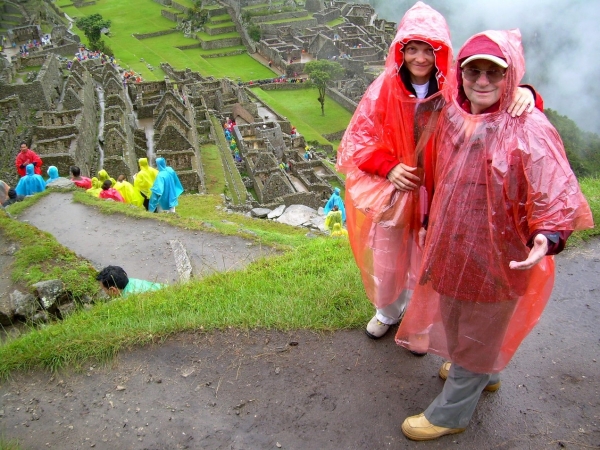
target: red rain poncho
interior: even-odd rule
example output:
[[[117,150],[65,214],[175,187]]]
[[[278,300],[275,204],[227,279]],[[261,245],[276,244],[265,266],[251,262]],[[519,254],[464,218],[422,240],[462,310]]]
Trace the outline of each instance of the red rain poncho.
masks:
[[[18,173],[21,177],[26,175],[26,165],[35,163],[34,170],[35,174],[41,175],[42,160],[36,153],[29,149],[25,152],[19,151],[16,157],[15,162],[16,168]]]
[[[99,194],[99,198],[104,199],[110,199],[119,202],[125,202],[123,198],[119,192],[115,189],[114,188],[110,188],[106,190],[102,189]]]
[[[475,115],[465,112],[458,103],[456,89],[449,104],[443,110],[432,144],[432,161],[435,187],[419,282],[395,339],[400,344],[416,350],[415,342],[429,342],[429,347],[417,348],[442,356],[476,373],[498,372],[506,366],[522,341],[538,321],[551,293],[554,279],[554,257],[548,256],[530,270],[509,270],[509,262],[526,260],[531,249],[526,244],[539,230],[556,231],[585,229],[593,226],[591,212],[567,161],[560,137],[542,113],[536,110],[519,118],[511,118],[506,109],[525,71],[520,32],[514,30],[509,32],[491,31],[483,33],[497,43],[509,64],[506,74],[506,88],[501,98],[499,112]]]
[[[375,306],[381,308],[395,301],[403,290],[412,287],[419,266],[420,252],[416,245],[416,231],[420,226],[419,201],[420,188],[410,192],[398,191],[386,177],[388,171],[400,162],[420,169],[416,174],[423,178],[423,150],[436,124],[444,99],[441,92],[421,100],[410,93],[401,80],[399,70],[403,63],[402,47],[412,39],[429,43],[434,49],[438,86],[442,91],[451,66],[452,54],[449,29],[442,15],[423,3],[418,1],[403,17],[387,58],[385,70],[371,85],[363,97],[346,131],[338,151],[337,170],[346,174],[346,195],[347,225],[351,245],[368,297]]]

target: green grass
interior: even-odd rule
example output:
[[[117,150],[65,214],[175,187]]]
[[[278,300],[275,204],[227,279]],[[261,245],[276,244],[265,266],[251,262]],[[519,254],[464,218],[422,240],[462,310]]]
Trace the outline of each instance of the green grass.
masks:
[[[24,449],[20,445],[19,441],[14,439],[10,439],[5,436],[3,431],[3,433],[0,437],[0,450],[20,450]]]
[[[228,15],[230,14],[222,14],[224,15],[212,16],[209,18],[209,22],[213,23],[225,21],[229,21],[231,20],[231,16]]]
[[[327,25],[331,27],[334,27],[343,23],[345,23],[345,19],[342,17],[341,17],[328,22],[327,21]]]
[[[322,135],[343,130],[347,127],[351,117],[350,113],[328,96],[325,102],[325,116],[321,116],[320,104],[317,99],[318,93],[316,88],[310,88],[298,90],[279,90],[265,91],[260,88],[253,88],[252,92],[274,109],[278,113],[287,118],[294,125],[307,141],[314,140],[324,144],[330,144]]]
[[[593,229],[580,231],[573,234],[571,238],[569,239],[568,244],[575,245],[582,241],[587,240],[592,237],[600,235],[600,227],[596,226],[600,223],[600,178],[583,178],[579,180],[581,188],[590,206],[593,215],[595,227]]]
[[[242,45],[240,46],[226,47],[219,49],[208,50],[198,49],[184,50],[191,52],[197,52],[201,56],[205,56],[219,54],[223,54],[229,52],[233,52],[246,51],[246,48]]]
[[[224,22],[211,24],[211,23],[205,25],[207,28],[212,29],[224,28],[234,26],[234,23],[231,21],[227,21],[229,22]],[[217,36],[223,36],[226,34],[221,34]]]
[[[240,37],[239,33],[235,32],[226,33],[214,35],[210,35],[204,32],[200,31],[196,33],[196,35],[200,40],[207,42],[225,39],[231,38]]]
[[[200,147],[201,156],[205,179],[205,185],[207,194],[220,194],[224,192],[225,186],[223,167],[219,150],[217,146],[213,144],[207,144]]]
[[[140,72],[145,80],[162,80],[166,74],[160,69],[160,62],[168,62],[176,69],[181,70],[188,68],[205,76],[224,77],[246,81],[254,79],[273,77],[275,73],[246,54],[204,59],[201,55],[208,55],[243,49],[243,46],[229,47],[225,49],[205,50],[200,48],[184,50],[175,47],[195,44],[200,41],[190,38],[185,38],[181,32],[140,40],[134,38],[131,33],[149,33],[174,28],[174,23],[160,15],[161,5],[151,0],[133,0],[126,2],[117,2],[113,0],[99,0],[96,5],[65,11],[71,16],[75,15],[81,17],[99,12],[103,17],[112,21],[110,36],[103,37],[108,46],[114,51],[118,63],[123,67]],[[200,32],[199,35],[206,41],[218,40],[230,37],[239,37],[237,32],[213,36]],[[82,41],[86,42],[85,36],[79,32]],[[148,69],[148,64],[154,67],[153,72]],[[145,11],[143,15],[136,13],[141,10]]]

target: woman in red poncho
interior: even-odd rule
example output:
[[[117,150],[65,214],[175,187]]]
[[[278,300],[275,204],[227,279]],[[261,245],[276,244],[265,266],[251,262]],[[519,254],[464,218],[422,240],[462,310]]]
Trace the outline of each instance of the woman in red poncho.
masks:
[[[419,281],[396,337],[398,344],[413,348],[413,336],[428,344],[424,349],[449,359],[440,370],[440,376],[446,380],[443,390],[423,413],[406,419],[401,427],[405,435],[413,440],[427,440],[463,431],[468,424],[482,390],[495,391],[500,387],[499,373],[508,363],[522,341],[538,321],[551,293],[554,280],[553,255],[561,251],[571,231],[593,227],[591,212],[568,162],[559,135],[541,112],[536,111],[519,118],[512,118],[505,110],[525,71],[520,31],[487,31],[470,39],[459,52],[457,66],[458,87],[442,112],[432,144],[433,197]]]
[[[338,151],[337,170],[347,174],[346,189],[347,227],[352,248],[368,298],[378,310],[367,326],[367,336],[376,339],[382,337],[393,324],[398,323],[412,292],[420,263],[420,250],[417,245],[416,236],[427,208],[427,193],[423,185],[424,161],[424,149],[436,125],[440,110],[445,103],[444,92],[452,78],[449,74],[452,61],[452,52],[449,29],[442,15],[422,2],[417,2],[403,17],[387,57],[385,70],[371,85],[364,95],[346,131]],[[529,89],[520,89],[511,108],[519,113],[532,102]]]
[[[42,160],[36,153],[29,149],[25,142],[21,142],[20,147],[20,151],[17,156],[15,162],[16,167],[18,174],[22,177],[26,175],[26,166],[29,164],[33,164],[35,174],[41,175],[42,171],[41,172]]]
[[[99,198],[105,199],[109,199],[117,202],[121,202],[126,203],[121,195],[116,189],[112,188],[112,184],[111,180],[105,180],[102,185],[102,189],[99,194]]]

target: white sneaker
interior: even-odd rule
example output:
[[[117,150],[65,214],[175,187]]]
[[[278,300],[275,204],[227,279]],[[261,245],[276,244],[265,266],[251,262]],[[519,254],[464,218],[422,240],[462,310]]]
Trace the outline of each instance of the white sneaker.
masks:
[[[378,339],[382,337],[386,334],[390,327],[390,325],[385,324],[381,322],[374,316],[368,323],[365,331],[367,336],[372,339]]]

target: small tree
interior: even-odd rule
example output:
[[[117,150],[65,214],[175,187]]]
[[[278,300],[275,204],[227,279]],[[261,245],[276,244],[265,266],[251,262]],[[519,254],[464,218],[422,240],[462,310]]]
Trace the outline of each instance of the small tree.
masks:
[[[253,24],[248,27],[248,34],[252,40],[256,42],[260,41],[262,36],[260,27],[257,25]]]
[[[101,30],[105,28],[109,28],[111,24],[111,20],[104,20],[100,14],[94,14],[81,18],[76,21],[76,26],[83,31],[86,37],[88,38],[90,46],[92,50],[97,50],[101,39]]]
[[[309,74],[311,83],[317,87],[319,94],[318,100],[321,105],[322,116],[324,112],[325,95],[327,84],[330,81],[341,77],[344,73],[344,68],[339,63],[327,60],[309,61],[305,66],[305,72]]]

